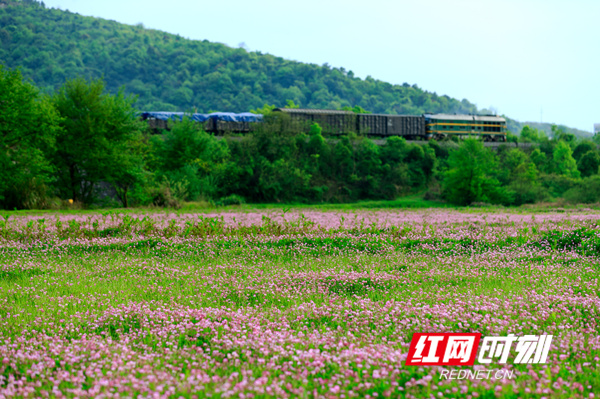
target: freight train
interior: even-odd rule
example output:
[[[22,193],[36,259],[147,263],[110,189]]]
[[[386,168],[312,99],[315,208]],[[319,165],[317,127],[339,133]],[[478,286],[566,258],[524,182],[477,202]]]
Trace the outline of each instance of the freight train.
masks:
[[[268,120],[279,119],[285,121],[285,128],[294,131],[307,131],[313,123],[318,123],[326,135],[338,135],[352,132],[362,135],[380,137],[399,136],[409,140],[417,140],[442,139],[454,137],[480,137],[485,141],[505,142],[507,136],[506,119],[495,115],[428,114],[414,115],[359,114],[348,111],[332,110],[275,108],[270,118],[265,118],[261,115],[249,113],[236,114],[232,113],[187,114],[191,120],[202,123],[206,131],[216,134],[233,133],[248,133]],[[152,129],[167,129],[169,120],[181,120],[185,114],[169,112],[144,112],[141,116]]]

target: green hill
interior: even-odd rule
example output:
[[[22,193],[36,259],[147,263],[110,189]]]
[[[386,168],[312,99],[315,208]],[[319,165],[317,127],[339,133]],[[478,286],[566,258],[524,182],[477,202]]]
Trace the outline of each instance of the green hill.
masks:
[[[282,106],[290,99],[303,107],[326,108],[338,108],[357,105],[376,113],[419,114],[424,112],[475,113],[477,107],[466,100],[459,101],[422,90],[415,85],[394,85],[370,78],[362,79],[354,77],[352,71],[291,61],[278,57],[206,41],[187,40],[179,36],[155,30],[145,29],[142,25],[132,26],[55,9],[47,9],[35,1],[0,0],[0,62],[10,68],[19,67],[26,78],[30,78],[38,87],[54,90],[68,79],[80,76],[87,78],[104,78],[107,86],[113,93],[123,86],[126,92],[139,95],[138,108],[147,110],[186,111],[194,109],[198,112],[221,111],[239,112],[261,107],[266,103]]]
[[[141,110],[186,111],[206,112],[217,111],[242,112],[261,107],[266,103],[282,106],[290,100],[303,107],[336,109],[358,105],[374,113],[408,114],[437,113],[487,113],[465,99],[461,101],[422,90],[415,85],[394,85],[371,78],[361,79],[344,69],[297,62],[258,52],[248,52],[241,48],[232,48],[222,44],[185,39],[179,36],[155,30],[146,29],[141,25],[132,26],[98,18],[88,17],[66,11],[46,8],[35,0],[0,0],[0,63],[10,68],[20,68],[24,76],[46,91],[53,91],[70,79],[81,76],[90,79],[103,77],[107,87],[113,94],[123,87],[126,93],[138,96],[137,107]],[[508,129],[517,134],[525,124],[509,119]],[[564,127],[563,129],[580,137],[589,137],[590,133]],[[549,132],[551,124],[542,124],[536,128]]]
[[[526,125],[544,132],[548,137],[554,136],[551,129],[553,124],[549,123],[533,122],[522,122],[518,124],[521,128]],[[580,138],[589,139],[593,137],[593,133],[574,128],[571,128],[564,125],[557,125],[557,127],[563,130],[568,133],[572,134]]]

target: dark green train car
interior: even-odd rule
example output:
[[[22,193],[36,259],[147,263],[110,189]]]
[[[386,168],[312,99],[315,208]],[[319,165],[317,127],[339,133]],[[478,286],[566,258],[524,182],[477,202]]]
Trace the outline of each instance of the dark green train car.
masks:
[[[468,137],[481,136],[486,141],[496,141],[505,142],[507,133],[506,124],[506,119],[495,115],[463,115],[441,114],[424,114],[426,133],[427,137],[438,140],[454,136],[463,137]]]
[[[372,114],[357,114],[357,132],[364,135],[385,137],[390,136],[400,136],[410,140],[419,139],[425,139],[425,133],[424,120],[422,116],[400,115]]]
[[[357,114],[348,111],[313,109],[297,109],[277,108],[273,111],[284,114],[290,118],[290,126],[297,131],[308,131],[312,123],[318,123],[322,128],[324,134],[335,135],[344,134],[352,132],[363,135],[384,137],[389,136],[400,136],[410,139],[425,139],[425,128],[423,116],[374,114]]]
[[[323,134],[334,135],[345,134],[351,132],[356,132],[357,117],[355,113],[347,111],[314,109],[297,109],[277,108],[273,111],[289,115],[291,125],[294,130],[308,132],[312,123],[318,123],[323,130]]]

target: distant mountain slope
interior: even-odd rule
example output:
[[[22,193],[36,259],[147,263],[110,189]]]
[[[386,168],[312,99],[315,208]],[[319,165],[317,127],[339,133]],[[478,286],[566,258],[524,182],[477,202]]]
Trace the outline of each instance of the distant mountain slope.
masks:
[[[549,123],[533,122],[520,122],[519,125],[520,127],[527,125],[531,127],[545,132],[548,137],[552,137],[552,133],[551,128],[553,124]],[[564,125],[557,125],[557,126],[568,133],[570,133],[580,138],[588,138],[588,139],[593,137],[593,133],[574,128],[571,128]]]
[[[86,17],[66,11],[48,9],[34,0],[0,0],[0,63],[10,68],[20,68],[23,74],[41,88],[55,90],[67,80],[80,76],[88,78],[104,78],[109,91],[116,92],[124,86],[126,93],[138,95],[137,107],[142,110],[186,111],[195,110],[199,112],[224,111],[240,112],[261,107],[266,103],[284,106],[288,99],[303,107],[338,109],[342,107],[358,105],[374,113],[408,114],[437,113],[478,113],[476,106],[465,99],[461,101],[422,90],[415,85],[394,85],[370,78],[364,79],[355,78],[351,71],[291,61],[271,55],[231,48],[222,44],[184,39],[180,36],[92,17]],[[508,120],[508,129],[517,134],[524,124],[513,120]],[[567,128],[565,129],[584,138],[588,133]],[[549,132],[550,124],[535,126]]]
[[[63,84],[65,80],[79,76],[90,78],[104,77],[108,88],[114,92],[123,85],[128,93],[139,95],[138,105],[140,109],[163,110],[231,111],[238,112],[260,107],[266,103],[282,106],[289,99],[304,107],[325,108],[338,108],[357,105],[376,113],[420,114],[424,112],[475,113],[477,108],[466,100],[460,101],[424,91],[415,86],[390,84],[370,78],[364,80],[354,77],[351,71],[291,61],[282,58],[209,42],[188,40],[179,36],[138,26],[131,26],[54,9],[47,9],[33,1],[0,0],[0,62],[11,68],[20,67],[24,75],[41,87],[54,89]]]

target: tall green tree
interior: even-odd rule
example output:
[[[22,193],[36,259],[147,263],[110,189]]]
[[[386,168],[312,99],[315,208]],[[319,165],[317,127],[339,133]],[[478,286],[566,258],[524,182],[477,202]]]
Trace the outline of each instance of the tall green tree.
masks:
[[[512,195],[512,201],[511,205],[520,205],[526,203],[532,203],[543,198],[545,193],[538,180],[538,171],[535,164],[526,153],[516,148],[512,148],[502,153],[500,165],[501,182]]]
[[[569,146],[574,147],[576,143],[576,138],[574,134],[566,132],[564,127],[555,125],[552,125],[551,128],[553,139],[555,141],[562,141],[568,144]]]
[[[547,163],[548,165],[548,160],[546,154],[539,149],[541,148],[535,148],[530,155],[530,159],[535,165],[537,169],[538,170],[542,172],[546,171],[548,168]]]
[[[582,155],[577,164],[577,167],[580,172],[582,177],[587,177],[598,174],[599,169],[600,165],[600,157],[597,151],[591,150]]]
[[[147,138],[143,140],[128,140],[121,144],[121,150],[113,154],[113,163],[107,171],[106,177],[106,181],[112,185],[119,200],[126,209],[131,205],[131,192],[137,188],[143,189],[143,186],[147,186],[151,184],[152,172],[148,170],[144,160],[148,150]],[[138,204],[146,204],[143,202],[138,202]]]
[[[329,148],[322,134],[322,128],[316,122],[311,125],[309,134],[311,135],[305,146],[307,154],[310,158],[307,167],[311,173],[318,173],[322,165],[325,165],[329,156]]]
[[[554,170],[557,174],[566,176],[574,178],[580,178],[580,173],[577,169],[577,164],[575,160],[572,155],[573,151],[567,142],[560,140],[554,148],[553,152],[553,156]]]
[[[60,135],[57,136],[54,163],[57,167],[58,187],[61,197],[68,198],[88,204],[92,203],[96,195],[95,189],[100,182],[112,183],[118,192],[131,185],[122,181],[128,173],[127,180],[133,182],[138,175],[139,162],[131,157],[138,156],[132,149],[141,139],[142,126],[133,107],[134,98],[126,97],[121,91],[116,95],[106,94],[103,80],[87,81],[79,77],[66,83],[53,97],[53,103],[62,118]]]
[[[443,190],[445,198],[452,203],[460,205],[468,205],[474,202],[487,202],[498,203],[506,201],[506,193],[503,192],[498,181],[491,173],[496,168],[496,163],[493,155],[490,150],[485,148],[482,142],[474,139],[466,139],[460,144],[459,148],[451,153],[448,160],[448,169],[444,175],[443,184]]]
[[[205,132],[200,125],[185,117],[183,121],[174,123],[170,129],[159,136],[155,136],[151,138],[152,147],[153,167],[159,178],[165,178],[173,183],[177,183],[185,187],[186,197],[180,199],[194,200],[200,197],[213,198],[219,191],[218,182],[218,172],[222,171],[223,164],[229,159],[229,149],[226,140],[218,140],[213,136]]]
[[[544,132],[526,125],[522,129],[520,135],[520,142],[532,142],[537,143],[547,139],[547,138]]]
[[[584,154],[585,155],[587,152],[592,151],[597,151],[597,146],[593,141],[587,140],[583,140],[577,144],[574,149],[572,155],[574,159],[578,162],[580,161]]]
[[[19,70],[9,70],[0,65],[0,208],[24,208],[43,207],[46,197],[51,194],[49,186],[52,182],[53,169],[49,159],[54,148],[55,138],[59,130],[58,124],[60,120],[57,113],[46,97],[42,96],[34,86],[24,81]]]

